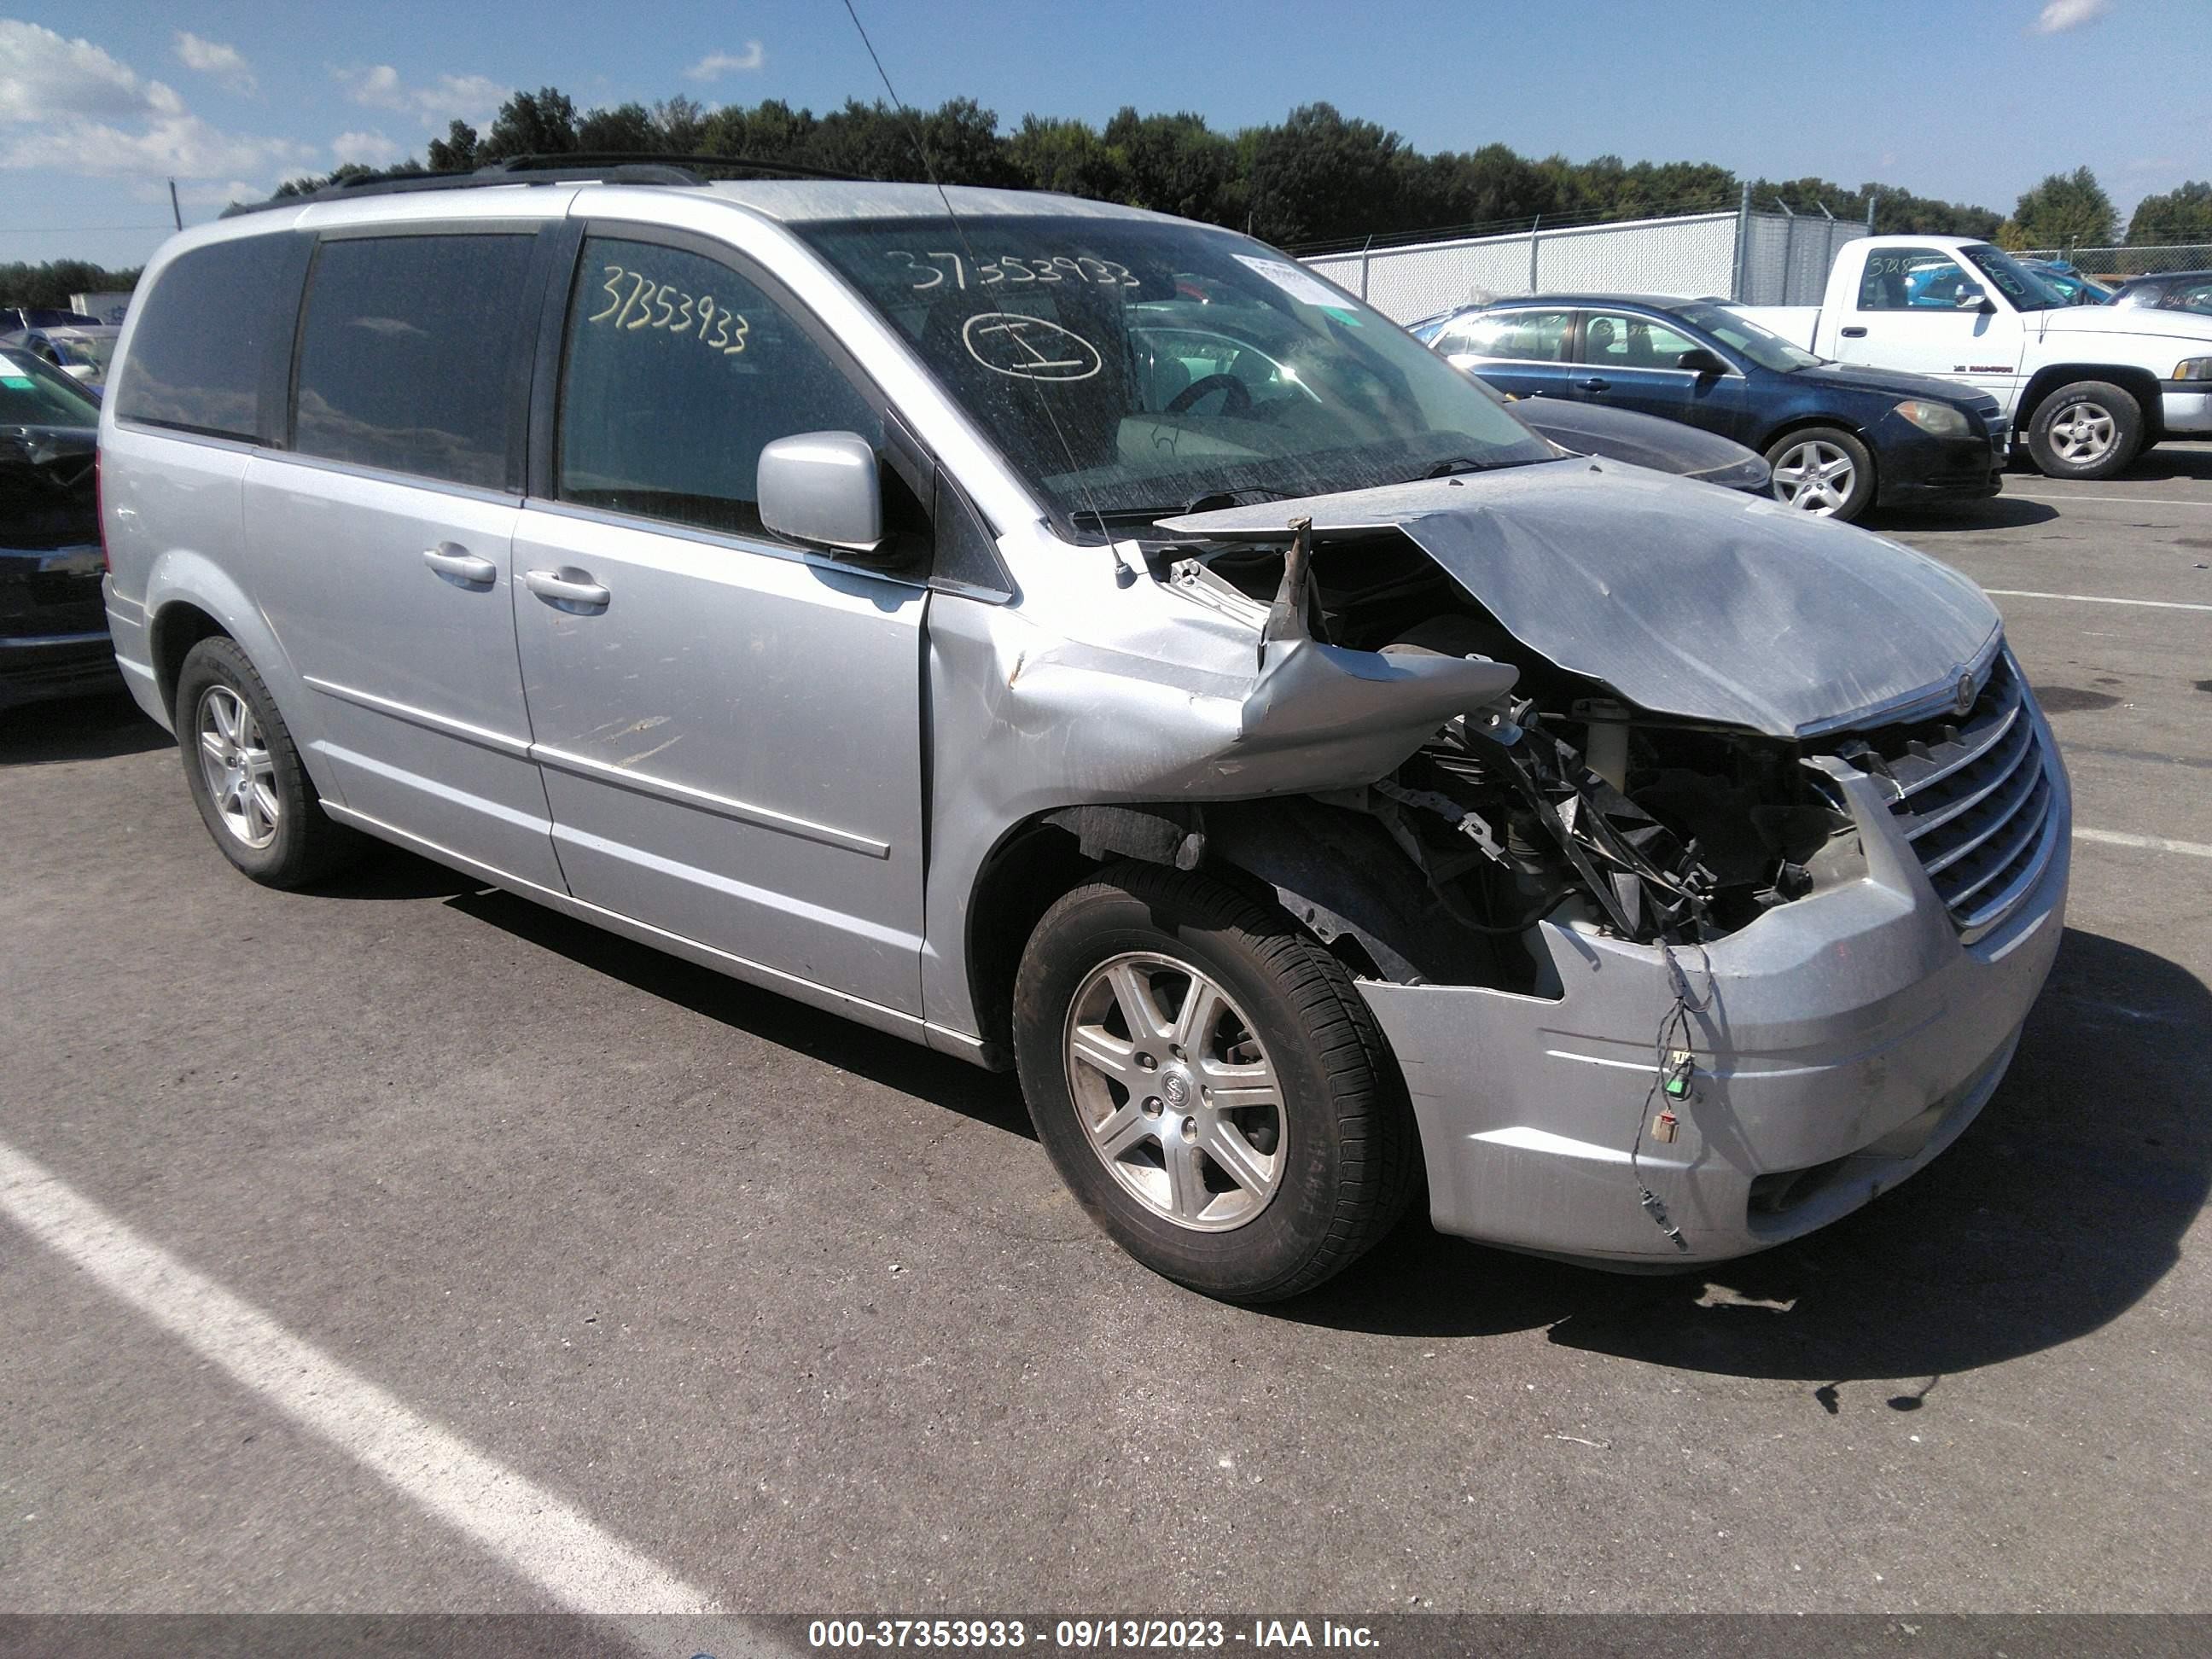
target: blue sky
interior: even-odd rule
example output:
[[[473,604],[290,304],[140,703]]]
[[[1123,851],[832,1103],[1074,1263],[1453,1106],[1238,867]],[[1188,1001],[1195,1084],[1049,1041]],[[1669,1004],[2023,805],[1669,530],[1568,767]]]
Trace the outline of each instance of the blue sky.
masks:
[[[1623,0],[1462,0],[1377,6],[1322,0],[1217,5],[1200,1],[859,0],[902,97],[926,105],[965,93],[1012,124],[1026,112],[1103,118],[1121,106],[1200,111],[1219,130],[1279,118],[1294,104],[1322,99],[1398,131],[1423,150],[1503,142],[1527,154],[1717,161],[1747,174],[1893,182],[1923,193],[2004,208],[2045,173],[2090,164],[2122,207],[2187,178],[2212,179],[2212,0],[1710,0],[1667,6]],[[0,0],[0,259],[84,257],[118,265],[143,261],[167,229],[167,177],[177,176],[189,224],[291,173],[416,155],[456,114],[482,125],[508,88],[557,85],[584,106],[687,94],[710,104],[776,97],[820,109],[880,91],[840,0],[589,6],[495,0],[272,6],[213,0],[29,5]]]

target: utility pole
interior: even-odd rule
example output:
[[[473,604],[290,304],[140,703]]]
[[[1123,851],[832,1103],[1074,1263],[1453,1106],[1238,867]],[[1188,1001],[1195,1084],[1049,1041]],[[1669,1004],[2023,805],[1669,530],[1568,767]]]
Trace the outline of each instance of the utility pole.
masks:
[[[1741,184],[1736,221],[1735,253],[1731,276],[1731,299],[1740,303],[1745,301],[1752,209],[1752,185],[1747,179]]]
[[[176,229],[182,230],[181,216],[177,189],[174,179],[171,178],[167,182],[172,202],[173,216]]]

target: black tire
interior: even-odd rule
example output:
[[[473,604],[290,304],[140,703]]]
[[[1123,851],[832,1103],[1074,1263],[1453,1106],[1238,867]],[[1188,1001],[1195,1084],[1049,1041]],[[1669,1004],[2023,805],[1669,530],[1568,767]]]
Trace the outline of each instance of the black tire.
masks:
[[[1013,1027],[1018,1074],[1040,1138],[1063,1179],[1097,1224],[1143,1265],[1202,1294],[1255,1304],[1291,1297],[1334,1276],[1386,1235],[1402,1216],[1417,1176],[1418,1137],[1395,1060],[1343,965],[1282,914],[1205,877],[1149,865],[1120,864],[1063,896],[1046,914],[1030,939],[1014,987]],[[1066,1059],[1076,997],[1101,968],[1127,952],[1164,956],[1208,975],[1231,1003],[1226,1028],[1255,1038],[1279,1082],[1277,1183],[1257,1212],[1223,1231],[1197,1231],[1146,1204],[1115,1177],[1086,1127]],[[1231,1202],[1246,1202],[1219,1164],[1206,1163],[1209,1182],[1219,1176]],[[1186,1057],[1179,1048],[1165,1069],[1177,1069]],[[1166,1139],[1153,1138],[1164,1167]]]
[[[321,882],[356,860],[366,844],[364,837],[326,817],[270,690],[244,651],[231,639],[217,635],[201,640],[188,652],[179,674],[172,713],[190,791],[214,842],[233,865],[252,880],[272,888],[290,889]],[[258,846],[226,819],[203,761],[203,711],[224,691],[234,696],[250,711],[269,762],[265,784],[276,805],[273,833],[265,845]]]
[[[1789,431],[1768,445],[1764,456],[1777,475],[1770,487],[1773,498],[1785,505],[1797,505],[1798,492],[1795,480],[1785,482],[1780,472],[1785,458],[1814,445],[1825,446],[1841,455],[1851,468],[1848,489],[1842,491],[1840,504],[1820,514],[1842,522],[1854,521],[1875,501],[1877,488],[1876,465],[1870,452],[1855,434],[1838,427],[1811,427]]]
[[[2131,393],[2112,383],[2085,380],[2063,385],[2039,404],[2029,427],[2029,451],[2038,470],[2048,477],[2092,481],[2113,476],[2135,462],[2143,448],[2145,423],[2141,405]],[[2069,459],[2069,453],[2077,441],[2069,436],[2087,410],[2097,410],[2111,423],[2109,444],[2082,459]]]

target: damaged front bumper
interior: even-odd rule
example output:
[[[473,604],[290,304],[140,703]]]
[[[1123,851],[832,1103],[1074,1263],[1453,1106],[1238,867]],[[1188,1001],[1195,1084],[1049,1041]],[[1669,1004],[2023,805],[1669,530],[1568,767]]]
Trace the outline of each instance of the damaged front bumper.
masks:
[[[1555,971],[1556,997],[1471,987],[1362,982],[1361,988],[1401,1065],[1423,1139],[1435,1225],[1441,1231],[1516,1249],[1630,1269],[1737,1257],[1802,1236],[1858,1207],[1924,1166],[1966,1127],[1996,1089],[2058,947],[2067,884],[2071,799],[2049,730],[2030,708],[2051,794],[2033,876],[2003,917],[1967,943],[1890,810],[1879,779],[1838,764],[1833,775],[1865,848],[1866,873],[1772,908],[1741,931],[1708,945],[1650,946],[1546,922],[1536,930]],[[1687,1098],[1668,1101],[1657,1085],[1678,1056],[1665,1036],[1680,994],[1692,1072]],[[1643,1199],[1647,1189],[1680,1237],[1669,1237]],[[1673,1114],[1671,1142],[1653,1133],[1662,1110]]]

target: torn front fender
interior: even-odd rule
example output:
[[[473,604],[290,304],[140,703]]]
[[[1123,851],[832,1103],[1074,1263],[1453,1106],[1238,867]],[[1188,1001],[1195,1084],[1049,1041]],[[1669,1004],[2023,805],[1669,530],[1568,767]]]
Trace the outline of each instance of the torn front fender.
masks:
[[[1389,774],[1449,719],[1489,703],[1511,688],[1517,672],[1511,665],[1452,658],[1405,658],[1348,650],[1302,639],[1270,646],[1267,666],[1240,672],[1166,662],[1109,647],[1066,641],[1020,654],[990,698],[992,722],[1060,804],[1243,798],[1358,786]]]
[[[1262,641],[1259,626],[1209,611],[1144,577],[1124,585],[1103,556],[1058,574],[1064,585],[1017,608],[944,593],[932,596],[927,657],[932,842],[926,899],[922,994],[932,1025],[963,1034],[983,1030],[967,962],[968,932],[978,878],[1001,841],[1029,820],[1072,806],[1246,800],[1359,787],[1391,774],[1451,718],[1492,703],[1515,684],[1515,667],[1465,658],[1385,655],[1333,647],[1303,635]],[[1054,545],[1055,558],[1080,556]]]

